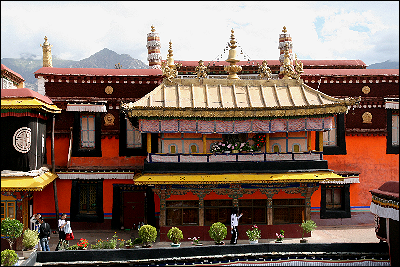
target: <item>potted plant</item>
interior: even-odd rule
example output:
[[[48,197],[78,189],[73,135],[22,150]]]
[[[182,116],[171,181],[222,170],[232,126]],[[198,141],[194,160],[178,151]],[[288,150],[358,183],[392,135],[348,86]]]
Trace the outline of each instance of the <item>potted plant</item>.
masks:
[[[307,240],[305,239],[304,238],[305,233],[309,233],[313,231],[317,228],[316,223],[314,221],[310,220],[304,221],[304,219],[302,225],[301,223],[302,233],[302,238],[300,239],[300,243],[307,243]]]
[[[204,244],[200,243],[200,237],[192,237],[194,238],[189,238],[187,239],[191,240],[193,245],[197,246],[201,246]]]
[[[12,219],[7,217],[7,218],[2,221],[1,222],[1,234],[2,238],[6,239],[8,242],[10,246],[10,250],[12,250],[12,247],[15,242],[17,238],[21,236],[23,232],[23,224],[19,221],[15,219]]]
[[[2,251],[1,252],[1,266],[11,266],[15,265],[18,261],[19,258],[17,254],[14,250],[6,249]]]
[[[279,235],[277,232],[276,234],[277,240],[276,238],[275,243],[282,243],[282,242],[284,238],[284,230],[280,230],[280,231]]]
[[[220,222],[217,222],[212,224],[209,230],[209,234],[212,239],[214,239],[214,240],[217,245],[221,245],[225,243],[221,240],[225,239],[225,238],[227,234],[227,228],[224,224]]]
[[[261,232],[258,228],[257,225],[254,225],[251,229],[247,230],[246,233],[249,239],[250,244],[253,244],[258,243],[258,239],[261,238]]]
[[[151,243],[156,241],[157,235],[157,231],[155,227],[150,225],[144,225],[140,227],[138,234],[142,241],[142,247],[151,247]]]
[[[35,247],[39,242],[39,234],[38,232],[33,230],[28,229],[26,230],[25,230],[23,234],[23,238],[22,243],[25,248],[25,249],[23,252],[24,259],[25,258],[29,258],[30,254],[35,251]]]
[[[128,239],[125,243],[125,247],[128,249],[132,248],[133,247],[133,243],[131,239]]]
[[[173,242],[171,245],[173,247],[180,247],[180,243],[178,242],[183,239],[183,235],[181,230],[180,229],[176,227],[172,227],[168,232],[167,235],[168,239]]]

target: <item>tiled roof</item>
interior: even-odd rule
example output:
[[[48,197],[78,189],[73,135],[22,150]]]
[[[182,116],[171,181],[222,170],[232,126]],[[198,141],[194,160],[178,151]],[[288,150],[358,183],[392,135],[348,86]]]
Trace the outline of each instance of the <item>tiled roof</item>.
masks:
[[[73,75],[96,76],[162,76],[162,71],[158,69],[114,69],[92,68],[62,68],[46,67],[42,67],[34,73],[36,78],[39,74],[56,75]]]
[[[373,194],[385,197],[397,199],[398,201],[399,197],[399,181],[389,181],[387,182],[386,182],[377,189],[374,189],[370,191]]]
[[[23,81],[25,81],[25,79],[19,74],[10,69],[3,64],[1,64],[1,70],[2,72],[5,71],[9,72],[17,77]],[[20,82],[19,80],[18,82]]]
[[[19,98],[34,98],[38,99],[47,104],[52,105],[53,103],[51,99],[46,96],[40,94],[28,88],[20,88],[16,89],[1,89],[1,97],[2,99]]]

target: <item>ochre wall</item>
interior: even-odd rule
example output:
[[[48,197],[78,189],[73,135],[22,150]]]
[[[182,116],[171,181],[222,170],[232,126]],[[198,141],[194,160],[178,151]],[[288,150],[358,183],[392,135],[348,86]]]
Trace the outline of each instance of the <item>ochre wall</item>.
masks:
[[[387,181],[399,181],[399,154],[386,154],[386,136],[346,136],[346,141],[347,155],[324,155],[324,159],[328,161],[328,168],[337,171],[355,171],[360,173],[359,178],[360,184],[350,184],[350,206],[370,206],[372,197],[369,191],[377,188]],[[312,195],[320,195],[320,192],[316,192]]]

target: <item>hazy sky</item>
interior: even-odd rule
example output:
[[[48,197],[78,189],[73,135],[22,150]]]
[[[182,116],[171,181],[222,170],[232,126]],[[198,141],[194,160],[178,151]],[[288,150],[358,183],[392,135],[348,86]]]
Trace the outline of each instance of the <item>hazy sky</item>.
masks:
[[[1,58],[42,57],[41,45],[46,35],[52,47],[53,58],[81,60],[105,48],[111,49],[119,54],[127,54],[148,64],[147,59],[146,39],[152,24],[160,35],[162,59],[165,59],[168,52],[168,44],[171,39],[175,60],[213,60],[222,54],[222,61],[228,57],[224,50],[230,37],[230,30],[234,29],[237,42],[250,59],[260,59],[275,60],[279,59],[278,41],[284,25],[293,39],[293,51],[300,59],[361,59],[368,65],[388,60],[399,61],[399,1],[296,1],[292,2],[284,1],[273,2],[267,1],[176,1],[127,1],[120,2],[96,1],[1,1]]]

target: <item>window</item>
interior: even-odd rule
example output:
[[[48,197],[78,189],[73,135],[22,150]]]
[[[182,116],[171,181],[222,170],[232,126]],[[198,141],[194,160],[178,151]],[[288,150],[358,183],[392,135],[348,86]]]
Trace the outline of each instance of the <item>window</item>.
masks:
[[[273,147],[273,152],[275,153],[279,153],[280,151],[280,145],[278,144],[274,144]]]
[[[244,214],[243,215],[240,221],[243,224],[265,224],[267,223],[266,218],[267,211],[266,213],[267,200],[265,199],[253,199],[255,200],[247,199],[239,199],[239,212]]]
[[[305,218],[305,199],[273,199],[273,224],[280,224],[301,223]]]
[[[3,220],[8,217],[12,219],[16,219],[16,201],[1,201],[1,220]]]
[[[146,134],[139,131],[139,122],[137,118],[133,118],[129,119],[124,116],[123,113],[120,113],[120,127],[119,150],[119,156],[141,156],[147,154],[147,139]],[[155,146],[157,147],[158,142],[153,140],[153,133],[152,136],[152,147]]]
[[[205,213],[204,211],[205,216],[205,220],[204,224],[207,225],[211,225],[216,222],[221,222],[225,224],[230,224],[230,218],[232,207],[232,200],[204,200],[204,205]]]
[[[72,156],[77,157],[101,157],[101,130],[100,113],[90,113],[90,114],[75,112],[74,124],[73,129],[73,141]]]
[[[198,153],[198,148],[196,144],[191,144],[190,147],[190,153]]]
[[[337,144],[337,124],[336,120],[338,119],[334,115],[332,129],[329,131],[327,131],[323,132],[323,146],[330,146],[328,147],[336,146]]]
[[[399,117],[398,110],[391,109],[387,109],[387,154],[399,154]]]
[[[176,145],[175,144],[171,144],[169,147],[169,153],[173,154],[177,153]]]
[[[142,135],[138,129],[132,126],[131,122],[127,119],[125,119],[126,125],[126,133],[127,131],[126,138],[126,147],[129,148],[142,148]]]
[[[343,155],[347,154],[346,148],[345,135],[345,114],[338,114],[334,116],[333,129],[323,133],[323,153],[326,155]],[[319,135],[317,134],[315,139],[316,143],[315,142],[315,147],[319,147]]]
[[[395,146],[399,146],[399,114],[392,114],[392,123],[391,127],[392,135],[392,145]]]
[[[81,148],[94,148],[95,146],[95,116],[93,115],[81,115],[80,121],[81,123],[81,131],[80,140],[81,140],[80,144]]]
[[[199,225],[199,203],[196,199],[192,201],[166,201],[166,226],[187,225]]]
[[[321,219],[336,218],[351,218],[350,205],[350,195],[349,184],[321,184],[321,204],[320,217]]]
[[[104,222],[103,203],[103,179],[77,179],[72,181],[71,196],[71,209],[70,207],[71,220],[82,222]]]
[[[298,144],[294,144],[292,150],[292,152],[300,152],[300,145]]]

